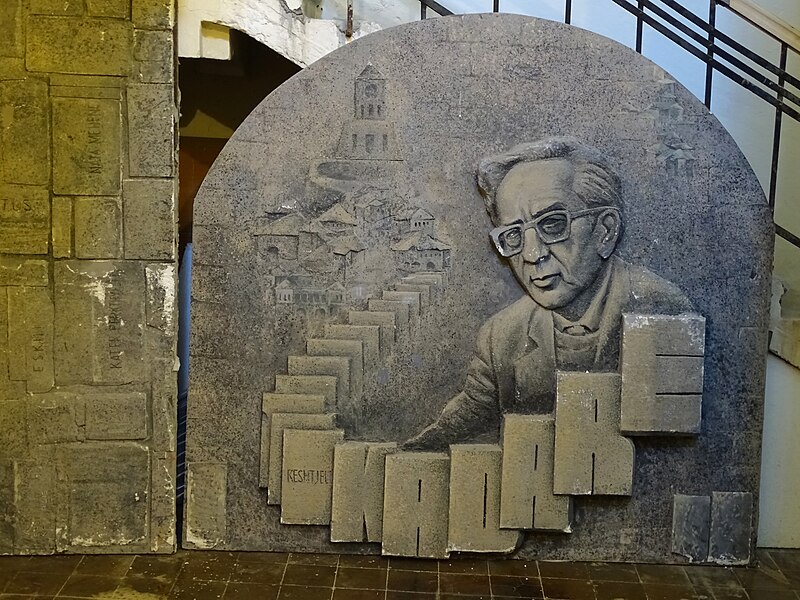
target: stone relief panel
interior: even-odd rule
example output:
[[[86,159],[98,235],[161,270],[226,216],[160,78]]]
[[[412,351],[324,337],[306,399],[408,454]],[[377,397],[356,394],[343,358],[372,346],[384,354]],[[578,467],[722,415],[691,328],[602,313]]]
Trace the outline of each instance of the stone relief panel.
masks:
[[[267,99],[241,127],[203,185],[196,207],[187,520],[187,546],[200,548],[349,551],[424,557],[476,552],[511,553],[520,558],[749,562],[753,533],[752,503],[757,495],[763,371],[771,224],[763,195],[751,193],[753,174],[730,138],[695,98],[652,63],[606,39],[561,24],[505,15],[439,19],[394,29],[353,43],[292,79]],[[726,455],[723,475],[718,452],[733,445],[750,451]],[[705,527],[705,538],[686,538]]]

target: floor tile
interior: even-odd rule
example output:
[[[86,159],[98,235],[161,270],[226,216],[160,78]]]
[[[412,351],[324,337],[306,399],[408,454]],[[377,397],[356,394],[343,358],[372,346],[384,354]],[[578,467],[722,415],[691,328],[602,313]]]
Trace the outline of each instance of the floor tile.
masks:
[[[439,561],[439,573],[453,573],[483,575],[488,575],[488,561],[485,559],[473,559],[463,558],[450,561]]]
[[[278,600],[330,600],[332,595],[332,588],[317,588],[301,586],[282,586],[279,593]]]
[[[587,563],[556,562],[548,561],[539,561],[538,565],[541,578],[576,579],[589,580],[590,576]]]
[[[456,574],[450,573],[440,573],[439,578],[439,589],[442,594],[485,595],[490,595],[489,575]]]
[[[369,555],[340,555],[339,560],[339,567],[377,568],[384,569],[388,568],[389,560],[387,557]]]
[[[279,585],[282,581],[287,565],[279,562],[266,563],[252,562],[239,562],[234,568],[230,576],[229,581],[235,582],[269,584]]]
[[[333,595],[333,600],[384,600],[385,595],[385,591],[357,589],[335,589]]]
[[[543,597],[543,593],[541,583],[538,577],[523,577],[496,575],[490,577],[491,590],[492,594],[496,596],[536,599]]]
[[[443,594],[438,597],[438,600],[490,600],[491,596],[487,594],[483,595],[472,595],[450,594]]]
[[[696,565],[698,566],[688,566],[684,570],[690,581],[695,587],[708,588],[712,587],[738,589],[742,589],[742,586],[733,569],[721,567],[715,567]]]
[[[106,594],[110,594],[115,591],[121,582],[121,578],[94,575],[72,574],[58,593],[58,596],[89,598]]]
[[[193,581],[178,581],[168,595],[166,600],[221,600],[225,591],[227,583],[216,581],[205,581],[195,580]]]
[[[237,559],[239,563],[248,562],[257,562],[262,563],[271,562],[286,563],[289,557],[289,553],[269,552],[237,552]]]
[[[227,582],[231,575],[237,565],[236,555],[232,553],[209,553],[209,556],[190,556],[184,560],[180,573],[181,580],[192,579],[206,581],[220,581]]]
[[[695,600],[696,595],[692,587],[688,585],[647,584],[644,585],[648,600]]]
[[[387,586],[389,590],[416,592],[423,592],[436,593],[438,586],[438,574],[434,573],[417,571],[406,571],[394,570],[390,568],[388,574],[388,581]]]
[[[590,577],[594,581],[623,582],[639,582],[639,577],[635,565],[616,563],[591,563],[587,565]]]
[[[82,559],[82,555],[57,555],[55,556],[44,556],[32,557],[25,570],[35,572],[54,574],[72,574]]]
[[[489,561],[489,570],[491,575],[505,575],[514,576],[539,577],[538,564],[534,561],[527,561],[508,559],[510,560],[501,560]]]
[[[616,600],[620,599],[629,600],[648,600],[644,586],[637,582],[602,581],[594,583],[595,593],[597,600]]]
[[[786,590],[791,589],[791,584],[781,571],[775,569],[761,568],[743,568],[734,570],[736,575],[745,590]]]
[[[406,570],[415,571],[438,572],[439,566],[437,560],[430,560],[410,558],[391,557],[389,565],[390,569]]]
[[[646,584],[685,585],[687,587],[690,583],[683,566],[669,565],[638,564],[636,567],[641,581]]]
[[[133,597],[140,598],[144,595],[150,595],[164,598],[171,589],[175,583],[176,576],[172,577],[161,576],[155,577],[133,576],[122,578],[120,585],[115,593],[114,598]]]
[[[386,589],[387,571],[380,569],[368,569],[349,567],[339,567],[336,575],[335,584],[335,588],[369,589],[382,591]]]
[[[276,600],[278,596],[279,586],[275,585],[254,584],[248,583],[230,582],[227,587],[224,594],[224,600]]]
[[[541,582],[543,587],[545,597],[560,600],[595,600],[594,588],[588,580],[542,578]]]
[[[436,598],[435,593],[412,592],[404,591],[388,590],[386,594],[386,600],[440,600]]]
[[[321,566],[330,566],[334,567],[338,565],[339,554],[309,554],[291,553],[287,561],[292,564],[310,565]]]
[[[294,564],[287,565],[283,580],[283,584],[326,587],[333,587],[336,569],[334,567]]]
[[[133,562],[135,556],[103,555],[87,555],[81,560],[74,573],[89,575],[99,575],[115,577],[121,577],[125,576]]]
[[[163,577],[168,577],[176,578],[182,566],[184,553],[168,556],[136,556],[126,576]]]
[[[748,590],[748,595],[750,600],[797,600],[797,595],[794,591],[784,590]]]
[[[4,592],[12,594],[45,595],[54,596],[66,582],[69,577],[69,573],[52,573],[40,572],[18,571],[12,580],[7,583]]]
[[[0,572],[17,571],[25,569],[32,559],[32,557],[24,556],[0,556]]]
[[[741,588],[737,589],[733,588],[715,588],[711,587],[707,588],[701,588],[696,586],[694,591],[698,592],[698,596],[702,593],[707,595],[713,600],[749,600],[749,596],[745,590]]]

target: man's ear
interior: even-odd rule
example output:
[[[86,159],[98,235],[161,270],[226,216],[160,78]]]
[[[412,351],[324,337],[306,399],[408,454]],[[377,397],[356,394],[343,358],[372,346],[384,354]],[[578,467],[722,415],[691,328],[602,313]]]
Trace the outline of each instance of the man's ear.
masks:
[[[599,241],[598,250],[598,254],[604,259],[609,258],[613,253],[621,237],[622,231],[622,225],[621,216],[617,210],[609,209],[602,212],[597,219],[596,230],[599,230],[601,236]]]

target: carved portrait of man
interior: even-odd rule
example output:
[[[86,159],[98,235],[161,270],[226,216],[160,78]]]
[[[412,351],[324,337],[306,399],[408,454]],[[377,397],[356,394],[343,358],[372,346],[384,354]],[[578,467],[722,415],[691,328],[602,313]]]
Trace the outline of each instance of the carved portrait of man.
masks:
[[[477,184],[495,228],[489,233],[496,249],[508,263],[526,294],[487,320],[480,329],[463,390],[448,402],[437,420],[404,445],[409,449],[438,449],[498,430],[504,413],[546,414],[554,411],[557,371],[617,372],[623,312],[677,314],[692,311],[692,305],[679,288],[645,268],[625,262],[616,252],[624,231],[625,213],[621,179],[606,157],[593,148],[571,138],[552,138],[518,145],[501,154],[483,159],[477,168]]]

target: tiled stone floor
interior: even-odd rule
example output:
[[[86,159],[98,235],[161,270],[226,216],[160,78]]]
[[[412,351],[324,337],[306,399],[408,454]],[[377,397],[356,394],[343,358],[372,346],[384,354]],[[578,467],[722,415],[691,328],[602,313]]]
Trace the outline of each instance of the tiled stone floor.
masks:
[[[100,556],[0,557],[0,600],[70,598],[120,600],[380,600],[477,600],[481,599],[642,600],[800,600],[800,550],[760,550],[760,567],[728,569],[718,567],[633,565],[590,563],[526,562],[510,560],[479,560],[427,561],[334,555],[262,553],[182,552],[172,556]]]

